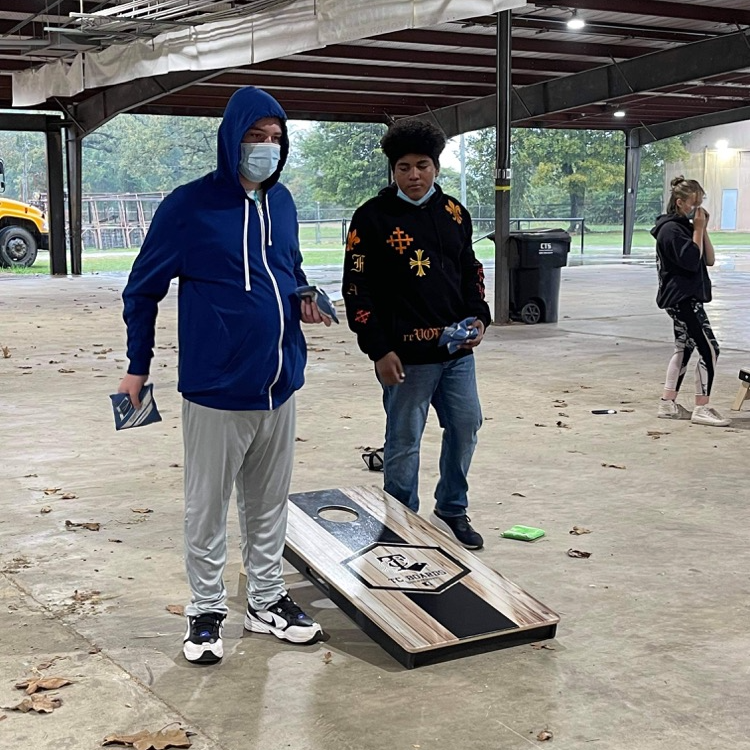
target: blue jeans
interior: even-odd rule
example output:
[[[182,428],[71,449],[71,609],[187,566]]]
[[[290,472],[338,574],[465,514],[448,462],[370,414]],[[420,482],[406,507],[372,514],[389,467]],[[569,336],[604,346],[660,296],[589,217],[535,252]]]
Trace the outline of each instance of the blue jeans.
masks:
[[[416,512],[419,508],[418,481],[420,458],[420,444],[426,422],[430,403],[434,407],[443,431],[440,461],[440,478],[435,491],[436,509],[439,514],[448,517],[464,516],[468,503],[467,493],[468,489],[467,476],[477,440],[477,432],[483,422],[476,384],[474,357],[470,355],[458,359],[436,364],[404,365],[405,378],[403,383],[395,386],[383,386],[383,401],[386,414],[386,432],[384,456],[384,490]]]

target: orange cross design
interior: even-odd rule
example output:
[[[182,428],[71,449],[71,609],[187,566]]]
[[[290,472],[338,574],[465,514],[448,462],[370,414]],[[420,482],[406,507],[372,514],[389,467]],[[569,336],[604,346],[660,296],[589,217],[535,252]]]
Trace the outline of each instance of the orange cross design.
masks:
[[[463,219],[461,209],[459,205],[455,203],[450,199],[444,209],[449,213],[455,222],[461,224]]]
[[[410,244],[415,240],[411,237],[399,227],[396,228],[387,240],[387,244],[390,244],[393,249],[397,251],[399,255],[403,255],[403,252],[409,248]]]
[[[352,251],[356,245],[360,243],[361,239],[357,236],[357,229],[349,231],[347,236],[346,251]]]
[[[366,324],[371,314],[371,311],[362,310],[358,310],[355,316],[355,322],[362,324]]]
[[[416,249],[416,258],[408,260],[410,268],[416,268],[417,272],[416,273],[417,277],[426,277],[425,268],[430,268],[431,262],[429,258],[422,258],[424,251],[421,249]]]

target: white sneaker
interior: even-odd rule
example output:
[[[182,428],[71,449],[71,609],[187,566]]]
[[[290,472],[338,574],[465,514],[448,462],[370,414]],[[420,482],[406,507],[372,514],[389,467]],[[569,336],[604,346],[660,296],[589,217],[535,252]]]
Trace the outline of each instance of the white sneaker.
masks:
[[[691,421],[695,424],[720,427],[726,427],[731,424],[731,420],[725,418],[715,409],[708,405],[696,406],[692,413]]]
[[[692,418],[693,413],[680,404],[675,401],[662,399],[659,404],[657,415],[658,418],[681,420],[688,420]]]

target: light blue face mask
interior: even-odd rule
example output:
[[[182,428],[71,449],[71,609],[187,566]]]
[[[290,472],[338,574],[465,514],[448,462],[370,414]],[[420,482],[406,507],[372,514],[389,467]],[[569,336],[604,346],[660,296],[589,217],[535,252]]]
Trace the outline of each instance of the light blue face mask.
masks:
[[[695,206],[690,212],[686,214],[686,218],[690,220],[694,219],[695,217],[696,212],[697,208]]]
[[[280,160],[280,145],[272,143],[242,143],[240,163],[238,168],[241,175],[251,182],[261,183],[273,175],[277,168]]]
[[[397,196],[403,200],[411,204],[416,206],[420,206],[426,202],[436,191],[434,183],[433,183],[426,193],[419,199],[415,200],[410,198],[402,191],[400,187],[397,187]]]

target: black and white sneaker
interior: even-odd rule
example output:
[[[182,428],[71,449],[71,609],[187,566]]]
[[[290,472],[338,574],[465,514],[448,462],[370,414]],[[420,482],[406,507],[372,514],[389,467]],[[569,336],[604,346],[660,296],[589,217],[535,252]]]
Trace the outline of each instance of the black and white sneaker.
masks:
[[[223,625],[226,615],[222,613],[211,612],[187,617],[187,629],[183,644],[183,654],[189,662],[206,664],[215,663],[221,660],[223,656],[223,646],[222,635]]]
[[[481,549],[483,546],[483,539],[481,535],[472,528],[469,517],[465,515],[454,517],[445,517],[438,514],[437,511],[433,511],[430,516],[430,522],[436,527],[457,541],[467,549]]]
[[[310,617],[286,594],[275,604],[263,610],[254,610],[249,603],[244,622],[245,629],[252,632],[272,634],[280,639],[299,644],[308,644],[317,641],[323,634],[322,627]]]

